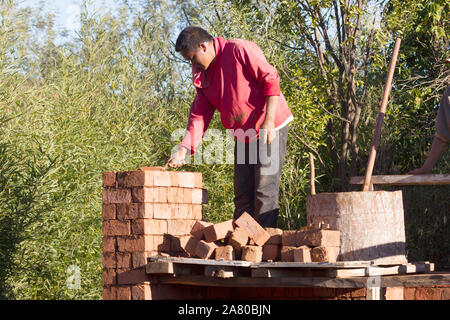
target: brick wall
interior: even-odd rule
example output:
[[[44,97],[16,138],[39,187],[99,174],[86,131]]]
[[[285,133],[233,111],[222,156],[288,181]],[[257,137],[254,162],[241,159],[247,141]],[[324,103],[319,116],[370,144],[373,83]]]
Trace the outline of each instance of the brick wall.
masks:
[[[170,285],[159,283],[158,276],[146,275],[145,266],[148,257],[158,254],[167,253],[173,256],[184,256],[180,244],[180,238],[189,236],[190,230],[195,222],[203,219],[202,204],[207,203],[207,193],[202,186],[202,174],[197,172],[185,172],[166,171],[155,168],[151,170],[116,172],[103,172],[103,300],[163,300],[238,299],[294,300],[311,299],[366,300],[366,289],[302,288],[272,287],[268,288]],[[384,294],[389,299],[422,300],[440,299],[450,300],[450,286],[433,286],[435,287],[387,288]]]

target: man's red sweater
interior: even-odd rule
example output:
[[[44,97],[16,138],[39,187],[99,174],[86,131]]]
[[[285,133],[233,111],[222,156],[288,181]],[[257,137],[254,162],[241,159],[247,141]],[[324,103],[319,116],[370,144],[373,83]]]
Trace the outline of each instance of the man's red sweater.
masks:
[[[253,42],[237,39],[226,40],[221,37],[213,38],[216,56],[215,60],[206,70],[202,70],[193,65],[192,70],[193,83],[196,89],[196,96],[191,106],[186,133],[180,145],[187,148],[193,154],[200,143],[216,109],[220,112],[223,126],[227,129],[234,129],[234,138],[247,143],[258,138],[259,129],[265,120],[267,96],[279,96],[274,122],[275,128],[279,129],[294,119],[283,95],[280,90],[280,79],[276,69],[268,63],[261,49]]]

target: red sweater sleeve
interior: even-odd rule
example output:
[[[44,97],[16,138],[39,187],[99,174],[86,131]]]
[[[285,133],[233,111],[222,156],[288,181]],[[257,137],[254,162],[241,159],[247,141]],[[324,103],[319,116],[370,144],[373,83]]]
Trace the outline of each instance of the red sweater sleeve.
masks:
[[[194,154],[197,148],[201,141],[203,136],[207,129],[215,111],[215,108],[208,102],[206,98],[200,90],[196,88],[197,93],[192,104],[191,105],[187,127],[185,135],[182,141],[179,145],[184,147],[191,151],[191,154]]]
[[[243,41],[236,45],[235,50],[236,57],[250,74],[259,84],[263,86],[264,92],[264,96],[280,96],[280,79],[277,71],[266,59],[262,51],[255,43],[248,41]]]

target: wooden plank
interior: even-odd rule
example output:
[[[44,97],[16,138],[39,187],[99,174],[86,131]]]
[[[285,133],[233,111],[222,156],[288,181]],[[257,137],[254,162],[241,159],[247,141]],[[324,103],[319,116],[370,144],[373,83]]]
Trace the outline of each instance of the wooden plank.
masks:
[[[373,264],[369,261],[340,261],[332,263],[328,262],[267,262],[253,263],[250,268],[358,268],[371,266]]]
[[[426,174],[422,175],[376,175],[371,177],[371,184],[378,185],[445,185],[450,184],[450,174]],[[364,184],[365,176],[356,176],[350,178],[350,184],[356,185],[360,185]]]
[[[156,262],[148,263],[146,266],[146,273],[149,274],[173,274],[174,272],[173,263],[166,261],[154,261]]]
[[[224,278],[228,278],[241,276],[249,276],[250,274],[250,269],[248,268],[237,267],[231,266],[216,266],[208,265],[210,266],[205,266],[204,275],[210,277]]]
[[[236,260],[219,260],[205,259],[195,258],[173,257],[167,257],[159,256],[161,257],[155,256],[157,257],[149,257],[148,260],[149,263],[152,263],[156,261],[164,261],[182,264],[192,264],[203,265],[226,266],[248,267],[253,263],[251,262]]]

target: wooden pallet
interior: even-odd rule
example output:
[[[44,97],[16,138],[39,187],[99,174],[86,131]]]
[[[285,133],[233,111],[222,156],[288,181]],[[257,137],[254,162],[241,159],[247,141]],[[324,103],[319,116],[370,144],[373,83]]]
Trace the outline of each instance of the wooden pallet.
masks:
[[[375,266],[369,261],[348,261],[329,263],[323,263],[313,262],[309,263],[295,262],[262,262],[258,263],[242,261],[209,260],[193,258],[163,257],[153,257],[148,259],[145,271],[149,274],[170,274],[175,276],[180,275],[205,276],[225,279],[237,277],[266,278],[315,277],[332,278],[365,277],[422,273],[430,272],[434,271],[434,264],[427,261],[423,262],[416,262],[398,265],[380,266]]]

